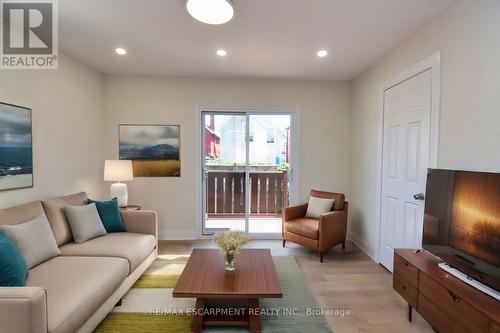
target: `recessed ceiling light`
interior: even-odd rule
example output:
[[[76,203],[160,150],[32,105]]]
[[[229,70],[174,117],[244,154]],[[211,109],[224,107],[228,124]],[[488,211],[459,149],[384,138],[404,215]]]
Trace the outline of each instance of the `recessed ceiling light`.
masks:
[[[186,0],[186,7],[189,14],[194,18],[203,23],[216,25],[225,23],[231,20],[234,14],[234,10],[232,4],[229,0]]]
[[[125,55],[127,53],[126,49],[119,47],[115,49],[115,52],[119,55]]]
[[[223,57],[227,55],[227,54],[226,50],[222,49],[218,49],[216,52],[217,55]]]
[[[326,57],[328,53],[326,50],[318,50],[317,52],[317,56],[323,58],[321,57]]]

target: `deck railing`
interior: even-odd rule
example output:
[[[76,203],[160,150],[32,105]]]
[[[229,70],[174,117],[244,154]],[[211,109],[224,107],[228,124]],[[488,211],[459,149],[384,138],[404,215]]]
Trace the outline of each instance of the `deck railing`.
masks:
[[[208,170],[206,185],[206,209],[209,217],[243,217],[245,213],[245,171]],[[286,172],[268,171],[251,171],[249,174],[249,184],[250,188],[249,192],[250,212],[250,216],[271,217],[277,217],[281,216],[282,208],[288,204],[288,178]]]

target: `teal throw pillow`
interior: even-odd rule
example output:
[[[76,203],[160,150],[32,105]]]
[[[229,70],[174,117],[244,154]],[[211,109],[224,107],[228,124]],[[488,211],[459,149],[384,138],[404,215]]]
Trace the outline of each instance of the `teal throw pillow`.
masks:
[[[0,232],[0,286],[24,286],[28,273],[28,268],[23,258],[11,240],[7,236]]]
[[[97,210],[105,229],[108,233],[117,232],[125,232],[126,230],[123,224],[118,203],[116,197],[108,201],[95,201],[88,198],[88,204],[95,203]]]

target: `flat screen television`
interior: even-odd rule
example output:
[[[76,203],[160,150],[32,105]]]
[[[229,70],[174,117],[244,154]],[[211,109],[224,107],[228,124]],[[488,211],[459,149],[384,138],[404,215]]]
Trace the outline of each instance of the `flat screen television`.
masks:
[[[450,266],[462,272],[468,279],[472,278],[495,290],[500,292],[500,173],[493,173],[435,169],[429,169],[427,177],[426,196],[424,219],[423,242],[422,247],[445,262]]]

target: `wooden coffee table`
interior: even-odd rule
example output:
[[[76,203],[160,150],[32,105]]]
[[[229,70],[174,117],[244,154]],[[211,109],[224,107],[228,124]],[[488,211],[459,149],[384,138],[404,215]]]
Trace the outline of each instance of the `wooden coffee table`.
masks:
[[[222,252],[216,249],[194,249],[183,272],[180,277],[173,291],[173,297],[184,298],[196,298],[196,307],[193,315],[192,332],[201,332],[203,326],[249,326],[250,332],[261,332],[260,308],[259,299],[264,298],[283,298],[282,292],[276,270],[269,249],[243,249],[237,257],[236,262],[236,270],[231,272],[225,270],[224,258]]]

